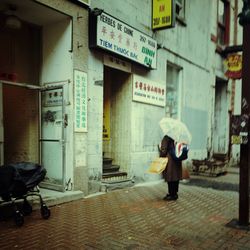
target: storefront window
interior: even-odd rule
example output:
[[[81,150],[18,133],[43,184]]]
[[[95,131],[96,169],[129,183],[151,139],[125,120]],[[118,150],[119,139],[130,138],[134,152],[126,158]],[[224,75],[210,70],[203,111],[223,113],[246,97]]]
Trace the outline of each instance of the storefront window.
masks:
[[[229,13],[230,8],[229,4],[227,0],[218,0],[218,7],[217,24],[218,22],[217,31],[217,39],[218,45],[224,45],[228,44],[229,40],[229,17],[230,11]]]
[[[166,96],[166,112],[169,117],[178,118],[179,114],[179,76],[180,70],[178,67],[167,64],[167,77]]]

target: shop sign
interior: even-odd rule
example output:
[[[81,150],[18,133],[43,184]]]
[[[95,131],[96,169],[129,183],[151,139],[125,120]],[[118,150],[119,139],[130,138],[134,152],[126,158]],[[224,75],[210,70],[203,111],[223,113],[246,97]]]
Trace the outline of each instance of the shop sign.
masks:
[[[236,54],[230,54],[224,62],[225,66],[226,66],[226,70],[225,74],[228,78],[235,79],[240,79],[242,74],[242,55]]]
[[[234,144],[247,144],[248,140],[248,123],[249,119],[247,115],[233,115],[231,121],[231,143]]]
[[[47,107],[60,106],[62,105],[63,97],[63,90],[61,89],[57,89],[53,90],[50,90],[43,93],[43,104],[42,102],[43,107]]]
[[[174,0],[152,0],[152,29],[154,30],[159,29],[170,28],[175,26],[175,5]]]
[[[125,61],[120,59],[121,58],[114,57],[110,55],[104,55],[104,65],[126,72],[131,73],[131,63]]]
[[[75,108],[74,106],[75,114],[75,132],[87,132],[87,74],[84,72],[78,70],[74,70],[74,100]]]
[[[133,101],[137,101],[139,102],[146,103],[163,107],[165,107],[166,101],[166,86],[165,84],[161,84],[157,82],[150,80],[134,74],[133,79]]]
[[[144,66],[152,69],[156,69],[157,47],[157,42],[153,39],[147,35],[139,31],[119,20],[103,12],[103,13],[97,16],[93,14],[90,14],[90,29],[89,44],[90,48],[99,48],[115,54],[138,63]]]

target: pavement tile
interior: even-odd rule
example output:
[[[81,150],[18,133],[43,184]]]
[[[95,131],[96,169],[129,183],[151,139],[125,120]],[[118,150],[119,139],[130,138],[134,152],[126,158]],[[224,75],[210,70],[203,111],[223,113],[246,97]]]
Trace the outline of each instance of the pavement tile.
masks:
[[[106,250],[126,249],[130,250],[139,249],[189,249],[250,249],[250,231],[231,228],[224,226],[230,221],[238,216],[238,193],[233,191],[222,191],[214,189],[180,184],[179,199],[176,201],[163,201],[162,199],[166,193],[166,183],[160,183],[150,186],[136,186],[112,191],[102,195],[82,199],[51,207],[51,217],[47,220],[42,219],[39,210],[34,211],[30,216],[25,216],[24,226],[17,228],[12,220],[0,221],[0,249],[95,249]]]

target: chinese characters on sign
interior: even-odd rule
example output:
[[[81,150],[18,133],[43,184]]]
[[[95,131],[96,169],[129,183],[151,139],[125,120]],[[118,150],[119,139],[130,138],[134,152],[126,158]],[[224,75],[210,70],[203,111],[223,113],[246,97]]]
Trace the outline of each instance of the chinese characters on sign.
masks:
[[[145,78],[143,78],[137,75],[133,75],[133,100],[136,101],[155,105],[163,107],[165,107],[166,99],[166,88],[165,84],[161,84]]]
[[[152,28],[153,30],[157,29],[168,28],[173,27],[175,24],[175,20],[174,13],[175,15],[174,8],[174,4],[173,0],[152,0]]]
[[[121,58],[114,57],[110,55],[104,55],[104,65],[121,70],[125,72],[131,73],[131,63],[128,62],[120,59]]]
[[[63,95],[63,90],[61,89],[54,89],[44,92],[43,93],[43,104],[42,102],[43,107],[47,107],[58,106],[62,105]]]
[[[96,38],[96,44],[89,45],[93,47],[96,46],[114,53],[131,60],[141,64],[147,67],[155,69],[156,68],[157,46],[157,42],[153,39],[145,34],[133,28],[109,15],[105,13],[103,13],[97,17]]]
[[[87,74],[84,72],[76,70],[74,70],[74,85],[75,93],[74,91],[75,97],[75,125],[75,131],[78,132],[87,132]]]
[[[228,78],[235,79],[239,79],[241,78],[242,70],[242,55],[236,54],[230,54],[224,62],[225,66],[226,66],[226,70],[225,74]]]

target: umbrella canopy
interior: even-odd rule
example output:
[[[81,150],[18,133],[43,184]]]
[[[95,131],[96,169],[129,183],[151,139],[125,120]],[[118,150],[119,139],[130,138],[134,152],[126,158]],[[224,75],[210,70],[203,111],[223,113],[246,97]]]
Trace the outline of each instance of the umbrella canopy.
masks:
[[[190,144],[192,139],[191,133],[189,131],[187,127],[184,123],[179,120],[174,119],[169,117],[163,117],[159,123],[160,127],[165,135],[169,136],[170,137],[175,141],[181,143],[185,143]]]

